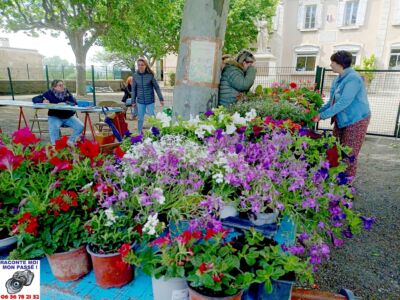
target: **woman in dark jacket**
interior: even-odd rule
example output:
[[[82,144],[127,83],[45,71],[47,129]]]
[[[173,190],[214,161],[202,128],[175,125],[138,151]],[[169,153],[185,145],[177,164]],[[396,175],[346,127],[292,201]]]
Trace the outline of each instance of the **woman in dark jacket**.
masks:
[[[73,133],[69,136],[68,143],[69,145],[73,145],[76,140],[81,134],[84,128],[83,124],[75,115],[75,111],[69,110],[57,110],[49,109],[48,114],[48,125],[50,136],[50,142],[54,145],[56,140],[60,139],[60,127],[64,126],[72,128]],[[61,80],[53,80],[51,84],[52,88],[43,94],[39,96],[32,99],[34,103],[46,103],[59,104],[76,105],[77,103],[72,95],[64,86],[64,82]]]
[[[137,129],[140,134],[142,131],[144,121],[144,117],[146,113],[153,116],[155,115],[155,99],[154,90],[155,90],[162,106],[164,106],[164,100],[159,86],[154,76],[154,72],[150,68],[146,59],[140,58],[137,62],[138,70],[134,76],[134,80],[132,86],[132,103],[136,103],[138,110],[138,124]]]
[[[127,106],[131,106],[131,111],[132,119],[134,119],[138,116],[137,107],[136,103],[132,103],[132,94],[131,96],[133,77],[131,76],[129,76],[126,81],[124,85],[121,89],[124,93],[124,95],[121,101],[127,105]]]

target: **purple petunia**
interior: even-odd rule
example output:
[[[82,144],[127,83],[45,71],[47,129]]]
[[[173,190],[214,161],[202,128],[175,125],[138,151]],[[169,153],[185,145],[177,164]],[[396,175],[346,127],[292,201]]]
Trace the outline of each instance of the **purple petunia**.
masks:
[[[369,230],[373,227],[372,226],[375,222],[375,218],[368,218],[364,216],[359,217],[362,219],[364,228],[365,230]]]
[[[139,134],[141,135],[138,135],[131,137],[131,143],[134,144],[142,142],[143,137],[143,133]]]
[[[151,127],[151,131],[154,136],[158,137],[160,134],[160,130],[156,127],[152,126],[154,127]]]
[[[215,114],[214,113],[212,110],[208,110],[208,111],[203,114],[207,117],[207,118]]]

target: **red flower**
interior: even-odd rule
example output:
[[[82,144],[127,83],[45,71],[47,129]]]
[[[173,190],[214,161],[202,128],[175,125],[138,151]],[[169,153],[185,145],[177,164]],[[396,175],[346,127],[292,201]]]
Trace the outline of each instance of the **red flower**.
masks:
[[[294,82],[290,82],[289,86],[294,89],[298,88],[297,87],[297,84]]]
[[[199,267],[199,272],[202,274],[207,271],[207,265],[204,263],[202,263]]]
[[[66,148],[67,146],[68,137],[67,136],[63,136],[63,137],[57,140],[56,139],[55,146],[56,151],[59,151]]]
[[[120,147],[119,145],[114,151],[115,156],[120,159],[125,155],[125,153]]]
[[[25,158],[21,155],[14,155],[14,153],[5,147],[4,146],[0,146],[0,170],[14,170],[20,166],[24,159]]]
[[[206,236],[205,235],[205,240],[208,240],[214,236],[217,232],[216,232],[212,229],[207,229]]]
[[[69,191],[68,194],[71,198],[77,198],[77,195],[75,191]]]
[[[253,129],[254,135],[257,136],[262,132],[263,128],[259,126],[255,125],[254,124]]]
[[[43,149],[33,151],[29,156],[29,159],[33,161],[36,166],[39,162],[45,162],[47,159],[46,150],[45,148],[41,148]]]
[[[120,253],[122,257],[124,257],[129,253],[130,249],[130,244],[126,243],[122,244],[122,245],[119,250],[119,254]]]
[[[150,243],[151,246],[160,245],[169,244],[171,242],[170,237],[170,233],[168,233],[168,234],[162,237],[160,237]]]
[[[49,162],[53,165],[55,166],[53,173],[57,173],[58,171],[67,170],[72,170],[72,164],[67,160],[61,160],[61,159],[57,157],[52,157]]]
[[[221,277],[219,275],[215,274],[213,274],[212,277],[213,281],[216,282],[221,282]]]
[[[26,127],[16,131],[12,134],[12,142],[16,144],[21,144],[25,147],[31,144],[35,144],[39,142],[40,140],[30,131],[28,127]]]
[[[64,202],[64,204],[63,202],[60,206],[60,209],[65,212],[67,212],[68,211],[70,207],[69,204]]]
[[[96,142],[92,142],[88,140],[85,140],[84,142],[79,145],[80,150],[82,154],[91,159],[91,160],[99,155],[100,151],[100,145]]]
[[[339,164],[339,157],[338,150],[336,146],[336,145],[326,151],[328,162],[329,160],[330,167],[337,167]]]
[[[75,199],[71,201],[71,206],[75,206],[74,207],[78,206],[78,204],[77,199],[76,201]]]
[[[93,232],[93,230],[91,226],[89,225],[85,225],[84,228],[85,229],[88,231],[88,234],[92,234]]]

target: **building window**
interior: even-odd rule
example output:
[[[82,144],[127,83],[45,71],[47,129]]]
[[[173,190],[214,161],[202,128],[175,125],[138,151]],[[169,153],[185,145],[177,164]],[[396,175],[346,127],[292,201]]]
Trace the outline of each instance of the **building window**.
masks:
[[[345,5],[345,7],[343,25],[346,26],[356,25],[357,21],[357,17],[359,2],[358,0],[354,1],[347,1]]]
[[[312,29],[316,27],[316,15],[317,5],[306,5],[305,8],[305,13],[304,28],[307,29]]]
[[[316,54],[299,54],[297,55],[296,66],[296,71],[313,71],[315,70],[316,60]]]
[[[389,64],[389,69],[400,69],[400,49],[392,49],[391,52]]]

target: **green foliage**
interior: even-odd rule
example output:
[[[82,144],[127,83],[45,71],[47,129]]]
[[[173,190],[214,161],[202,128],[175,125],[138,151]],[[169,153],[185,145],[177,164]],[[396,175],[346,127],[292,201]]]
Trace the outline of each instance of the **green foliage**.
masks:
[[[376,63],[376,58],[374,54],[373,54],[369,57],[365,57],[362,59],[362,63],[361,66],[357,66],[356,65],[355,70],[366,70],[361,72],[361,76],[362,76],[366,79],[367,83],[369,83],[373,80],[374,76],[374,72],[367,72],[370,70],[376,70],[375,61]]]
[[[171,86],[175,86],[175,80],[176,74],[174,72],[170,72],[169,74],[168,72],[169,84]]]
[[[264,18],[269,21],[269,28],[271,28],[271,20],[275,13],[276,6],[278,2],[277,0],[232,0],[230,3],[230,10],[228,16],[224,47],[224,53],[235,54],[240,50],[244,48],[251,49],[251,46],[256,42],[258,31],[253,21],[257,18]]]

